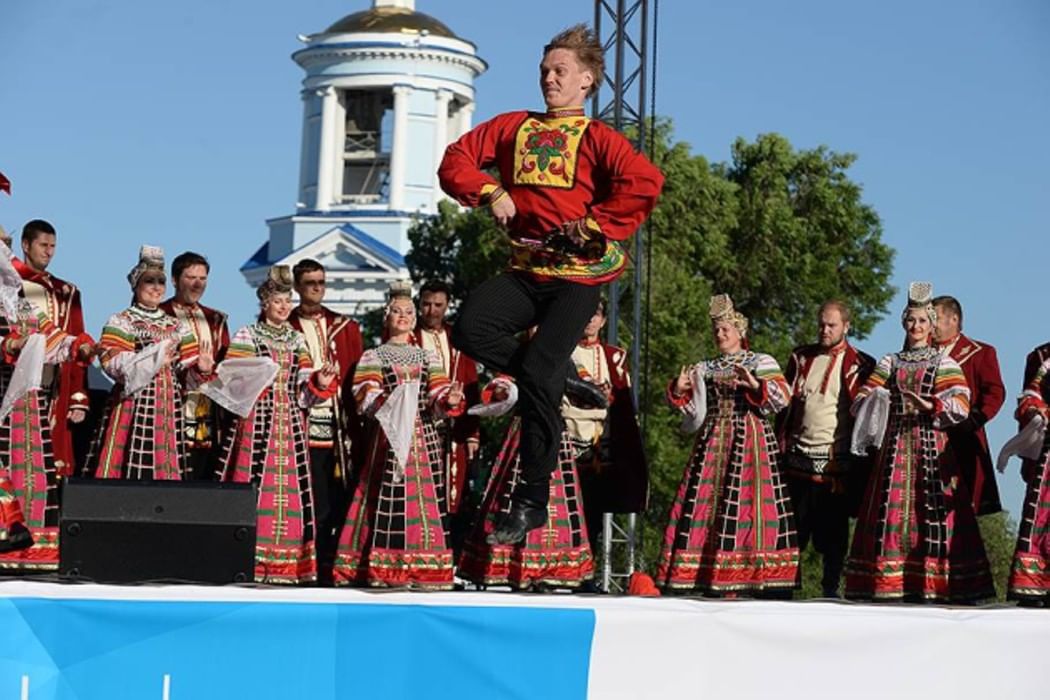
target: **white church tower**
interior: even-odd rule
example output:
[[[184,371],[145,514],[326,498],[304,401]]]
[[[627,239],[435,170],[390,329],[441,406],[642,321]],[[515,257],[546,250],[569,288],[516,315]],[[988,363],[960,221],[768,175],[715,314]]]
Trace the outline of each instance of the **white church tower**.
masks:
[[[456,36],[447,26],[431,16],[415,11],[413,0],[374,0],[372,8],[348,15],[318,34],[299,37],[307,45],[291,56],[306,72],[302,88],[303,116],[298,199],[295,214],[268,220],[269,238],[240,269],[251,286],[259,286],[273,264],[293,265],[303,258],[314,258],[327,268],[328,292],[325,302],[339,312],[355,315],[382,304],[389,281],[408,277],[403,256],[409,251],[408,230],[416,219],[435,214],[442,195],[435,173],[446,146],[470,129],[474,107],[474,80],[486,69],[473,44]]]

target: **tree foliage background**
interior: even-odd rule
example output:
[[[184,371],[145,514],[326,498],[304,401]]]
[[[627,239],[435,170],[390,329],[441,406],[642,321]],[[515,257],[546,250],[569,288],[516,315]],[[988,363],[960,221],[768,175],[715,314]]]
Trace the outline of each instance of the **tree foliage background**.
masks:
[[[793,346],[814,341],[817,307],[828,298],[842,299],[852,307],[852,338],[863,339],[885,313],[895,291],[890,282],[895,251],[883,242],[880,216],[862,198],[862,188],[847,173],[857,156],[825,148],[796,149],[780,134],[762,134],[753,141],[738,139],[732,146],[730,161],[713,163],[692,152],[688,143],[674,141],[670,120],[651,123],[652,158],[666,176],[663,194],[644,230],[648,252],[642,326],[639,401],[651,471],[651,505],[642,518],[642,568],[654,568],[667,515],[692,445],[692,437],[678,433],[679,418],[662,400],[665,384],[683,365],[715,354],[707,311],[710,294],[726,292],[751,322],[751,348],[771,354],[784,364]],[[457,298],[464,299],[470,290],[502,268],[509,254],[506,236],[483,210],[464,211],[445,201],[436,217],[421,221],[408,233],[413,247],[406,260],[415,281],[441,278],[451,285]],[[633,274],[628,270],[617,287],[620,303],[619,345],[633,344]],[[805,578],[803,595],[819,592],[819,555],[809,551],[804,560]],[[1009,541],[1007,518],[981,524],[1001,541]],[[1000,573],[1008,563],[1010,552],[993,551],[992,558]],[[485,442],[498,449],[499,434],[490,431]]]

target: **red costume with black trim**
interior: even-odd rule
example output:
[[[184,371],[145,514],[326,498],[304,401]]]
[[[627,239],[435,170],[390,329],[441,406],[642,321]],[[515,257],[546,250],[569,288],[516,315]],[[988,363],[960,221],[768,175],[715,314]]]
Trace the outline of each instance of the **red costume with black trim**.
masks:
[[[442,188],[461,204],[471,207],[488,204],[509,193],[518,212],[511,223],[512,269],[530,272],[538,276],[568,279],[593,286],[616,278],[627,263],[619,242],[630,237],[654,208],[664,180],[661,171],[636,151],[623,135],[600,121],[585,118],[582,107],[542,112],[515,111],[501,114],[471,130],[448,148],[438,172]],[[599,258],[554,254],[543,246],[553,234],[571,224],[579,226],[584,236],[609,239]],[[484,171],[498,168],[499,181]]]
[[[206,321],[213,345],[214,358],[217,364],[223,359],[230,344],[230,336],[227,323],[228,315],[221,311],[200,304],[184,305],[176,301],[174,297],[161,302],[160,307],[167,315],[185,320],[187,313],[194,310],[199,310],[204,317]],[[199,342],[200,338],[197,328],[189,324]],[[182,314],[176,313],[176,308],[182,309]]]
[[[230,344],[230,337],[227,322],[229,317],[225,313],[198,303],[188,305],[180,303],[173,297],[162,302],[159,307],[165,314],[184,322],[192,332],[200,348],[205,337],[209,340],[214,361],[216,365],[224,359]],[[205,450],[210,449],[221,441],[217,436],[218,421],[210,400],[196,391],[188,391],[183,404],[185,416],[184,429],[189,449]]]
[[[42,389],[51,393],[50,412],[51,434],[56,468],[60,474],[69,475],[73,473],[75,464],[72,436],[68,417],[71,410],[76,409],[89,410],[89,397],[87,391],[87,367],[71,359],[59,365],[55,376],[49,376],[49,371],[45,370]],[[75,285],[56,277],[45,271],[36,271],[17,258],[12,258],[12,264],[23,280],[23,295],[41,311],[47,315],[57,328],[72,336],[81,336],[85,331],[80,291]]]
[[[309,443],[311,448],[334,448],[344,479],[348,476],[352,464],[360,464],[354,453],[361,448],[360,442],[361,428],[352,387],[354,374],[363,352],[363,341],[359,324],[349,317],[334,311],[322,305],[317,315],[304,315],[300,306],[293,309],[289,317],[289,324],[305,336],[312,357],[316,350],[314,343],[320,340],[326,347],[324,358],[314,358],[315,367],[326,361],[337,364],[339,374],[335,381],[338,388],[333,397],[331,431],[327,436],[321,432],[323,426],[315,425],[314,413],[311,414]]]
[[[805,413],[805,387],[815,359],[827,354],[844,353],[839,368],[838,417],[828,468],[820,473],[793,473],[790,461],[785,466],[785,471],[818,482],[830,481],[841,476],[841,472],[835,468],[834,457],[849,454],[853,423],[850,407],[876,364],[874,358],[852,346],[846,339],[834,348],[825,348],[819,344],[804,345],[794,349],[786,366],[785,378],[791,390],[790,402],[786,410],[779,415],[776,422],[777,435],[781,452],[786,454],[791,451],[793,440],[801,428]],[[822,390],[828,385],[829,377],[824,376],[821,384]],[[827,365],[827,372],[836,364],[832,362]],[[865,484],[859,484],[861,491]],[[852,460],[854,465],[860,460]]]
[[[962,369],[971,392],[970,411],[968,418],[961,423],[947,429],[950,445],[958,461],[961,477],[966,483],[972,498],[973,507],[977,516],[999,512],[1002,508],[984,425],[995,417],[1005,401],[1005,389],[995,348],[988,344],[973,340],[960,333],[955,339],[937,345],[942,348],[948,348],[948,354]]]
[[[590,341],[584,339],[579,342],[573,356],[578,366],[583,364],[590,380],[600,384],[608,384],[610,391],[610,402],[599,438],[603,444],[597,445],[591,456],[595,464],[579,462],[588,514],[596,521],[591,523],[592,527],[601,527],[597,517],[603,513],[643,513],[647,506],[649,492],[648,465],[636,416],[627,360],[627,349],[598,340]],[[582,354],[594,347],[600,348],[605,363],[581,362]],[[597,409],[584,409],[585,414]],[[597,365],[593,370],[589,364]],[[596,369],[601,376],[595,376]]]
[[[466,444],[480,442],[480,421],[478,417],[464,413],[457,417],[446,418],[444,424],[438,426],[443,439],[444,461],[447,489],[447,506],[450,513],[458,513],[466,486],[469,464]],[[468,407],[479,404],[481,400],[477,367],[477,362],[451,345],[451,327],[445,323],[440,330],[432,331],[418,327],[411,337],[410,344],[434,351],[442,363],[450,382],[461,382],[463,386],[464,406]]]
[[[1022,386],[1022,391],[1027,389],[1036,375],[1041,365],[1050,358],[1050,342],[1037,347],[1027,355]]]

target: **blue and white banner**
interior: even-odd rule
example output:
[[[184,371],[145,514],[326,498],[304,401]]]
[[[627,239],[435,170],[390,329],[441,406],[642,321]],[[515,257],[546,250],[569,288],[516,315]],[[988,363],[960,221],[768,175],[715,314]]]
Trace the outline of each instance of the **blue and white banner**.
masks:
[[[294,700],[522,698],[551,700],[760,697],[1042,697],[1046,690],[1042,670],[1050,640],[1050,611],[1007,608],[975,609],[807,603],[649,599],[486,593],[410,594],[351,590],[79,586],[11,581],[0,585],[0,700]]]

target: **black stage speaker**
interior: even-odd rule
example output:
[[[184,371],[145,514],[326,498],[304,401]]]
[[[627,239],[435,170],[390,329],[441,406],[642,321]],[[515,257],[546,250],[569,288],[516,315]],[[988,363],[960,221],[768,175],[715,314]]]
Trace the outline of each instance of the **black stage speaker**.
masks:
[[[63,485],[60,524],[60,574],[68,578],[117,583],[164,581],[224,584],[253,581],[256,534],[256,490],[252,484],[159,481],[97,480],[71,478]]]

